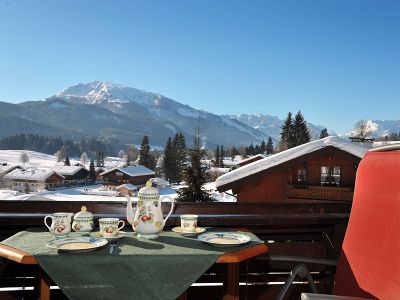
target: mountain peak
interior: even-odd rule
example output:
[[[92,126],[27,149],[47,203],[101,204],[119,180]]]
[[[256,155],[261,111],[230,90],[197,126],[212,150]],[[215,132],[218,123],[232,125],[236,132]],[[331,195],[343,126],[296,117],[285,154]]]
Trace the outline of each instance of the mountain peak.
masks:
[[[132,101],[146,103],[150,103],[161,97],[161,95],[140,90],[122,85],[109,82],[94,81],[85,84],[79,83],[69,87],[56,95],[56,97],[61,97],[67,100],[76,100],[91,104],[109,102],[127,102]]]

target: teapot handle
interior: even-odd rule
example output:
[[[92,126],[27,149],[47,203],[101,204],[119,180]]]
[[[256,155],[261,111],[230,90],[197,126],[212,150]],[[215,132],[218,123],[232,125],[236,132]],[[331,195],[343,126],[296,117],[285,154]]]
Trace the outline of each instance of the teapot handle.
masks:
[[[162,200],[166,198],[169,198],[171,203],[171,208],[168,214],[164,220],[163,222],[163,226],[165,226],[166,222],[172,213],[174,208],[174,199],[172,197],[168,196],[163,196],[165,197],[161,197],[161,201]]]

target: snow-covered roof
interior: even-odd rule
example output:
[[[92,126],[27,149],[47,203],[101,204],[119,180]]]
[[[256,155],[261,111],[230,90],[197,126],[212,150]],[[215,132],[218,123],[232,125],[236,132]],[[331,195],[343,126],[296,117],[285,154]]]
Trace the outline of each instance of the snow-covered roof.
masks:
[[[232,168],[222,167],[212,167],[207,170],[207,173],[226,173],[230,171],[231,169]]]
[[[75,174],[81,170],[81,169],[85,169],[81,166],[56,166],[52,168],[53,171],[63,176],[71,176]]]
[[[159,186],[162,185],[169,185],[169,182],[163,178],[157,177],[155,178],[151,178],[150,181],[154,184]]]
[[[257,154],[255,155],[254,155],[245,159],[241,160],[239,163],[240,165],[245,164],[249,161],[257,160],[258,158],[258,160],[262,159],[266,157],[266,155],[261,154]]]
[[[134,191],[138,189],[138,187],[132,184],[128,183],[124,184],[123,184],[116,187],[116,190],[120,190],[122,188],[127,188],[129,190]]]
[[[0,165],[0,176],[2,176],[6,174],[7,173],[8,173],[17,168],[19,168],[19,166],[17,165],[4,165],[6,166]]]
[[[358,157],[362,158],[367,151],[368,150],[353,143],[336,136],[330,136],[325,138],[307,143],[278,153],[245,165],[233,171],[219,177],[216,181],[216,188],[221,187],[255,174],[302,156],[330,146],[334,147]]]
[[[5,179],[22,180],[43,181],[45,180],[55,173],[53,170],[45,169],[30,169],[26,170],[16,169],[9,173],[4,176]],[[62,177],[64,176],[58,175]]]
[[[138,166],[119,167],[116,167],[109,170],[100,174],[102,176],[108,173],[115,171],[119,171],[126,174],[130,176],[136,176],[153,175],[156,173],[155,172],[141,165],[136,165]]]

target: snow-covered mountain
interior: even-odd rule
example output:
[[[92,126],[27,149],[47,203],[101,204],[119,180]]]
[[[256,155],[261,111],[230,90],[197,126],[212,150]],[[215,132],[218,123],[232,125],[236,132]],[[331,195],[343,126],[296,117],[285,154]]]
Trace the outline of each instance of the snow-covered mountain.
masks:
[[[266,134],[239,121],[225,116],[220,116],[182,104],[159,94],[144,91],[112,83],[95,81],[85,84],[77,84],[66,89],[61,92],[42,101],[32,101],[16,104],[0,102],[0,112],[4,112],[4,122],[0,121],[1,128],[0,137],[23,132],[50,135],[62,135],[66,137],[93,136],[114,139],[124,143],[140,144],[143,135],[148,135],[152,144],[156,146],[164,146],[168,137],[182,130],[187,139],[190,144],[198,123],[204,140],[210,148],[218,144],[235,145],[258,143],[269,138]]]
[[[256,129],[273,138],[274,142],[277,142],[280,138],[281,128],[284,121],[275,116],[259,114],[254,115],[252,114],[242,114],[238,115],[233,115],[227,116],[233,119],[235,119]],[[308,123],[308,127],[312,138],[313,139],[319,138],[320,133],[324,126],[315,125],[311,123]],[[329,131],[329,134],[333,135],[336,134],[332,131]]]

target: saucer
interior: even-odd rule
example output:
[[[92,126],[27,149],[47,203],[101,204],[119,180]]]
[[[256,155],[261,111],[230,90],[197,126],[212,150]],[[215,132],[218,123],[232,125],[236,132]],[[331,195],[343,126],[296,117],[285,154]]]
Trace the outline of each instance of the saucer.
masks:
[[[113,241],[118,240],[126,236],[126,233],[123,231],[119,231],[117,236],[113,237],[105,237],[101,236],[100,232],[98,231],[99,232],[95,232],[91,233],[91,236],[97,238],[103,238],[109,241]]]
[[[177,233],[179,233],[185,236],[193,236],[202,233],[206,231],[206,229],[202,227],[196,227],[195,231],[185,231],[180,227],[175,227],[171,230]]]
[[[216,246],[227,247],[232,246],[236,246],[247,243],[251,241],[250,237],[244,234],[236,232],[208,232],[210,233],[205,233],[198,236],[197,239],[206,243]]]

